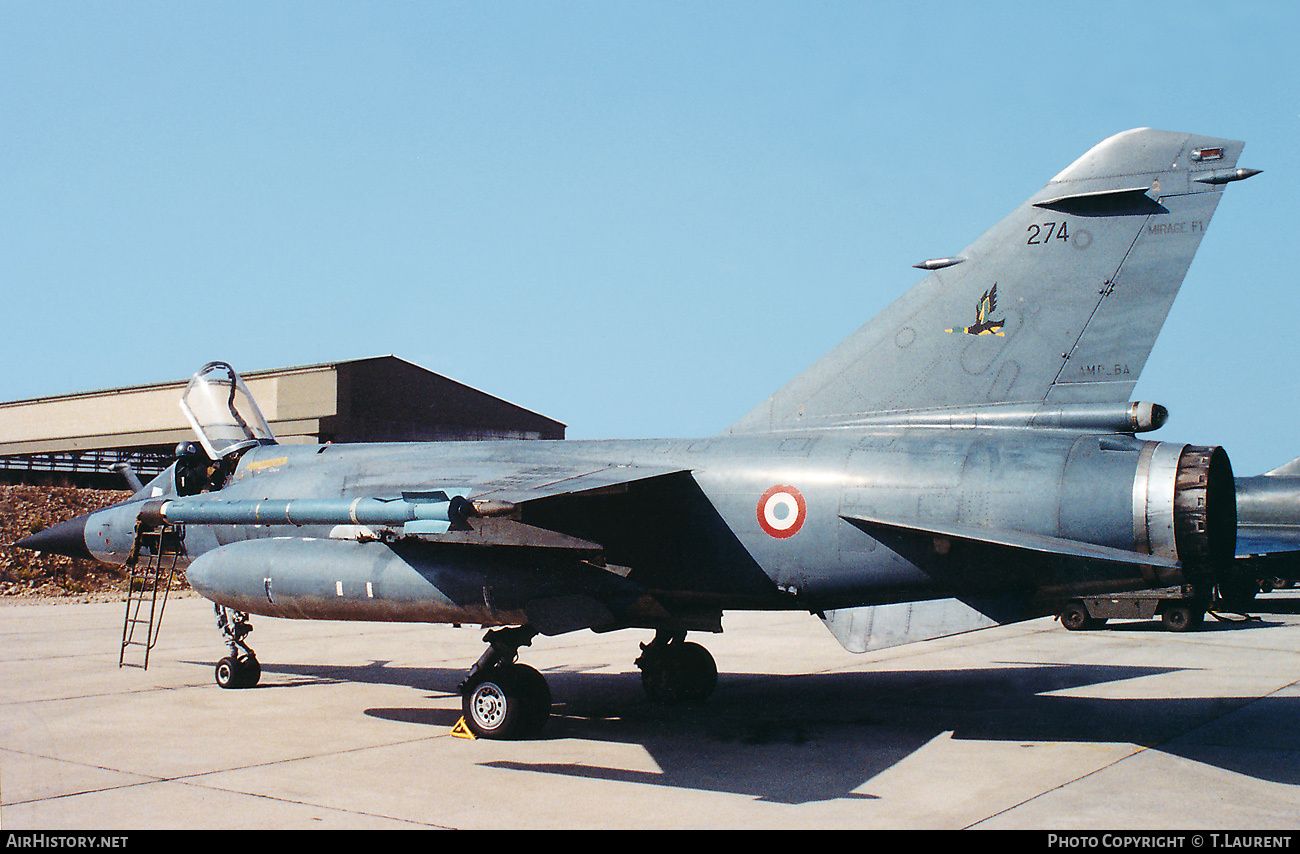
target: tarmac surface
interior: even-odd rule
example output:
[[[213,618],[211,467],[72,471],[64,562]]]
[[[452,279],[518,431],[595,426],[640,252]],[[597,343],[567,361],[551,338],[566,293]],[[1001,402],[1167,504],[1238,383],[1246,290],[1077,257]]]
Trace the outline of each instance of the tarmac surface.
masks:
[[[809,614],[728,613],[723,635],[699,637],[719,662],[719,687],[707,704],[664,708],[646,700],[633,661],[650,632],[582,633],[535,640],[520,656],[548,676],[555,713],[539,739],[516,742],[463,739],[450,734],[461,713],[456,686],[484,648],[479,627],[289,621],[255,617],[250,641],[263,665],[262,681],[252,690],[222,690],[213,683],[213,662],[224,654],[210,604],[198,597],[171,601],[148,669],[118,666],[123,604],[47,604],[0,606],[0,826],[4,831],[193,828],[765,828],[1300,829],[1300,591],[1282,591],[1259,598],[1252,622],[1207,622],[1200,632],[1168,634],[1156,622],[1113,622],[1105,630],[1071,633],[1050,618],[861,655],[850,654]]]

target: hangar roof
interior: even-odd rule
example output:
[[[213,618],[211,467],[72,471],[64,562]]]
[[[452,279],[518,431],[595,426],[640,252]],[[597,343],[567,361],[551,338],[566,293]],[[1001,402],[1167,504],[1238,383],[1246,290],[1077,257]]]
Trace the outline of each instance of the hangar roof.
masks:
[[[505,438],[564,438],[564,424],[472,388],[397,357],[388,356],[252,372],[241,375],[281,443],[296,443]],[[104,449],[167,448],[194,437],[177,403],[189,378],[175,381],[0,403],[0,456],[74,453]]]

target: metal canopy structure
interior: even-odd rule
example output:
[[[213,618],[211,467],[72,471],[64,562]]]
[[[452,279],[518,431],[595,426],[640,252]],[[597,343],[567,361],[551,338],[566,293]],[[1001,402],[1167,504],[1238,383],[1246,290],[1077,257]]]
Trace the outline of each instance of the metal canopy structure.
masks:
[[[279,443],[290,444],[497,439],[564,439],[564,424],[475,389],[397,357],[387,356],[243,373],[243,377],[262,407]],[[123,481],[112,467],[127,462],[145,479],[169,465],[176,444],[194,437],[177,402],[189,378],[175,381],[0,403],[0,482],[120,487]]]

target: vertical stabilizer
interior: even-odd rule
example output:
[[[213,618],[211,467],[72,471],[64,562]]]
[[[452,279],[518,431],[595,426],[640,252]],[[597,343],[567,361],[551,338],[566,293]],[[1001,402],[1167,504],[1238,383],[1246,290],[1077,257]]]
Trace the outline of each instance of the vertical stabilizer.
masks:
[[[1255,173],[1235,168],[1242,142],[1138,128],[1112,137],[1094,147],[958,255],[924,265],[933,271],[872,320],[730,428],[731,432],[761,431],[814,423],[842,423],[870,413],[1016,402],[1037,404],[1112,403],[1128,400],[1226,184]]]

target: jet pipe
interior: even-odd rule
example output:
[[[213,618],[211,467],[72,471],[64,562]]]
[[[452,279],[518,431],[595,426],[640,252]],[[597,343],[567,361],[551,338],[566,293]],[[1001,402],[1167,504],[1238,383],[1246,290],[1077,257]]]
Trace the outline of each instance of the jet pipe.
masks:
[[[1164,443],[1148,443],[1141,450],[1133,486],[1133,515],[1135,547],[1138,551],[1172,558],[1197,572],[1218,567],[1232,560],[1236,546],[1237,512],[1231,465],[1222,448]]]

